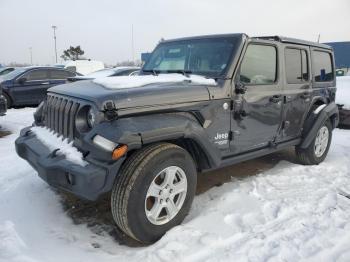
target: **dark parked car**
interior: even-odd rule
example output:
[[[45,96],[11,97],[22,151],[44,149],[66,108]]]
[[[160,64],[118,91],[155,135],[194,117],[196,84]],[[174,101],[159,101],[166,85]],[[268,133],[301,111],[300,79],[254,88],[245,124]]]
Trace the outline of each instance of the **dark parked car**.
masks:
[[[38,171],[39,176],[52,186],[93,201],[106,193],[110,198],[112,215],[119,228],[132,238],[144,243],[152,243],[164,235],[166,231],[181,223],[189,211],[196,191],[197,174],[261,156],[290,147],[295,147],[297,157],[303,165],[317,165],[326,158],[331,142],[333,129],[337,126],[339,120],[338,109],[335,103],[336,85],[333,54],[331,47],[317,43],[281,37],[269,37],[251,38],[244,34],[233,34],[185,38],[160,42],[142,69],[141,75],[127,78],[105,78],[62,85],[50,89],[47,98],[38,108],[35,114],[35,126],[24,128],[16,142],[16,152]],[[75,158],[71,159],[66,144],[47,146],[58,134],[73,142]],[[55,133],[50,136],[47,128]]]
[[[128,76],[138,74],[140,70],[140,68],[136,67],[117,67],[113,68],[109,68],[100,70],[89,74],[84,76],[69,77],[67,81],[73,82],[83,80],[92,80],[98,78],[104,77],[121,76]]]
[[[0,68],[0,77],[3,75],[5,75],[15,70],[17,68],[13,67],[4,67]]]
[[[22,68],[17,68],[13,71],[0,77],[0,84],[3,94],[7,102],[7,107],[26,105],[38,105],[46,96],[47,89],[53,86],[65,83],[68,77],[76,76],[76,73],[66,70],[53,67],[24,67]]]

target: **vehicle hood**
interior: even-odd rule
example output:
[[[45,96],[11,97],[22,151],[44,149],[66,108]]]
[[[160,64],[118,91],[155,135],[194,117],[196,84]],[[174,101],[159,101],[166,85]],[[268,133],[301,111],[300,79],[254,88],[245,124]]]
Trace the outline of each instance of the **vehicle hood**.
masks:
[[[79,81],[73,83],[56,86],[49,89],[49,92],[73,97],[90,101],[96,104],[96,106],[102,111],[105,101],[113,101],[118,109],[122,109],[139,107],[163,105],[168,104],[175,104],[191,102],[204,101],[209,100],[209,92],[204,80],[203,83],[188,81],[184,81],[169,79],[169,81],[154,82],[150,81],[140,84],[140,82],[135,81],[135,76],[132,76],[130,81],[134,81],[136,83],[128,82],[118,82],[120,86],[116,85],[104,84],[103,80],[99,81],[95,80]],[[109,77],[108,83],[114,80]],[[122,81],[128,80],[125,77]]]

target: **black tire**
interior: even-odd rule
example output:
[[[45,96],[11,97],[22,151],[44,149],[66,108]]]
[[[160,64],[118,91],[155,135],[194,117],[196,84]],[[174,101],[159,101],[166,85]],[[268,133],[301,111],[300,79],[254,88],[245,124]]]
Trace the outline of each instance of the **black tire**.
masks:
[[[7,103],[7,107],[8,109],[12,107],[12,101],[10,97],[5,93],[1,94],[3,95]]]
[[[134,153],[123,165],[112,190],[111,199],[111,208],[113,217],[119,228],[129,236],[145,244],[153,243],[162,237],[168,230],[181,223],[189,211],[196,191],[197,177],[196,165],[188,152],[182,148],[176,145],[168,143],[161,143],[148,146]],[[147,192],[152,182],[161,171],[170,166],[176,166],[181,168],[185,173],[187,181],[187,192],[185,196],[184,201],[176,216],[166,223],[161,225],[156,225],[150,222],[146,215],[145,207],[145,203]]]
[[[325,150],[321,156],[317,156],[315,152],[315,148],[316,136],[313,140],[308,147],[304,149],[299,147],[295,148],[297,158],[300,163],[306,165],[317,165],[322,162],[323,162],[326,157],[328,153],[332,138],[332,131],[333,129],[331,124],[330,121],[326,121],[319,129],[318,131],[324,127],[328,128],[328,134],[329,134],[328,138],[328,142],[327,146]]]

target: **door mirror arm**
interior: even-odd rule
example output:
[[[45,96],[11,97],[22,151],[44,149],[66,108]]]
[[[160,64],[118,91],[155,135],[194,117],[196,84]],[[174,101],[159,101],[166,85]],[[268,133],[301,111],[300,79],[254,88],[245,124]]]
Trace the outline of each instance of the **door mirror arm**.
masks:
[[[24,77],[22,77],[18,79],[17,82],[22,85],[28,80]]]
[[[235,90],[236,94],[245,94],[247,90],[247,88],[243,82],[239,81],[237,82],[236,82],[235,86]]]

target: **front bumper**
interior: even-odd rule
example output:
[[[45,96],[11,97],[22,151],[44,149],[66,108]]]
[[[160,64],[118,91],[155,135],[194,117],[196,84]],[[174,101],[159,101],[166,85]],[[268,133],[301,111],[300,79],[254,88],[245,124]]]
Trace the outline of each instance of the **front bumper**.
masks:
[[[346,109],[343,109],[342,107],[340,108],[339,109],[339,117],[340,119],[339,124],[342,128],[343,127],[349,128],[350,126],[350,110]]]
[[[123,159],[121,159],[111,164],[106,163],[85,157],[85,161],[89,162],[87,166],[81,166],[66,160],[64,156],[58,155],[51,151],[30,131],[30,127],[29,127],[22,130],[20,135],[15,142],[17,154],[22,158],[28,161],[33,168],[37,171],[39,176],[51,186],[70,192],[79,197],[93,201],[98,199],[103,194],[111,190],[116,176]]]
[[[6,115],[5,114],[7,110],[7,103],[5,98],[3,97],[5,96],[0,95],[0,116]]]

